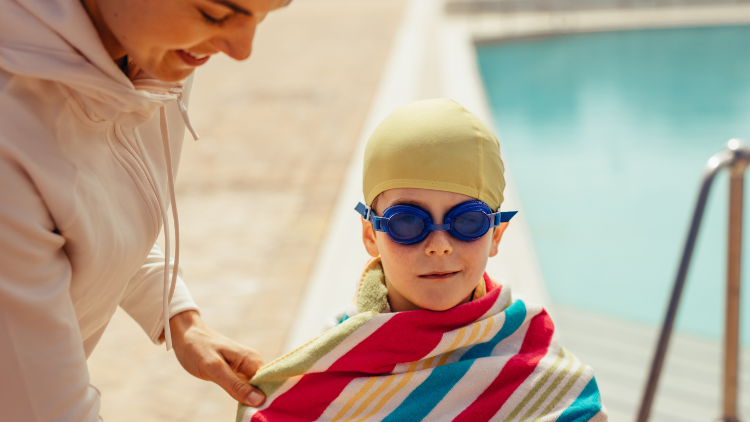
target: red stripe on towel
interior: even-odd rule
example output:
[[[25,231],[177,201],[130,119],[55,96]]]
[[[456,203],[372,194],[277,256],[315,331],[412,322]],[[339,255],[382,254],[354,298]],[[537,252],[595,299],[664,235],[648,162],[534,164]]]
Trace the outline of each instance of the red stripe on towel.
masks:
[[[534,370],[539,362],[547,353],[554,330],[554,324],[545,309],[541,313],[532,318],[519,353],[509,360],[495,379],[479,397],[454,420],[454,422],[474,422],[489,421],[500,409],[507,400]]]
[[[352,380],[363,375],[358,373],[325,372],[304,375],[300,381],[289,390],[274,400],[268,408],[255,414],[250,422],[307,422],[317,420],[329,405]]]

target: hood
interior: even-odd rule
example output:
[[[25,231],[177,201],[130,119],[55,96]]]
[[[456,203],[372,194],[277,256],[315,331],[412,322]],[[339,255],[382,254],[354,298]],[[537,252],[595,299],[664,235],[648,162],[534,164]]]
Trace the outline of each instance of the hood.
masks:
[[[58,82],[66,86],[75,100],[79,102],[90,117],[96,120],[107,120],[126,126],[137,126],[151,119],[158,108],[168,101],[180,98],[183,83],[167,83],[156,80],[141,72],[132,81],[121,71],[108,54],[80,0],[0,0],[0,58],[0,68],[13,74]]]

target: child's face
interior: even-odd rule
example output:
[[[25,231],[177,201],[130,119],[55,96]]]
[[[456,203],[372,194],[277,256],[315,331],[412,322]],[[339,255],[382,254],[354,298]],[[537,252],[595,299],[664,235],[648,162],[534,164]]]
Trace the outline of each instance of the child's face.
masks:
[[[503,223],[477,240],[469,242],[458,240],[445,231],[433,232],[422,242],[411,245],[403,245],[395,242],[382,232],[375,233],[371,224],[363,219],[363,241],[370,256],[380,256],[385,274],[389,302],[393,311],[402,311],[418,309],[441,311],[469,301],[472,293],[483,275],[488,258],[497,254],[497,246],[508,223]],[[383,211],[392,205],[401,204],[417,205],[430,213],[434,223],[441,224],[446,213],[456,205],[474,199],[468,196],[450,192],[411,188],[385,190],[378,198],[375,209],[376,215],[382,215]]]

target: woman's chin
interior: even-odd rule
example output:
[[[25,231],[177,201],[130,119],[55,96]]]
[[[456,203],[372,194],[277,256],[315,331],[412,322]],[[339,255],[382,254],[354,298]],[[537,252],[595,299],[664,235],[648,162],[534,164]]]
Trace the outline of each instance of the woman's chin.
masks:
[[[142,70],[147,74],[163,82],[178,82],[184,80],[192,74],[195,68],[178,63],[177,65],[170,63],[171,64],[162,63],[161,65],[153,66],[142,66]]]
[[[190,76],[196,68],[179,68],[177,69],[170,69],[157,76],[155,75],[156,78],[164,82],[178,82],[183,80]]]

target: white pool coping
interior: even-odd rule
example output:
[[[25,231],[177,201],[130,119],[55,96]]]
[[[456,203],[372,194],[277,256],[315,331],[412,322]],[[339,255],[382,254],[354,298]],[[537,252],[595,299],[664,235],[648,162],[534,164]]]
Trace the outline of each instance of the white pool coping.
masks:
[[[507,39],[572,33],[677,27],[685,27],[750,24],[750,4],[722,4],[718,5],[698,4],[674,6],[621,8],[616,9],[542,12],[503,13],[490,13],[456,16],[452,20],[470,29],[474,40],[478,42],[493,42]]]

